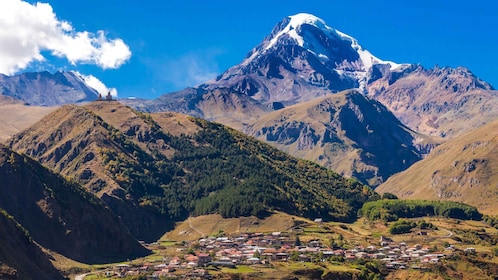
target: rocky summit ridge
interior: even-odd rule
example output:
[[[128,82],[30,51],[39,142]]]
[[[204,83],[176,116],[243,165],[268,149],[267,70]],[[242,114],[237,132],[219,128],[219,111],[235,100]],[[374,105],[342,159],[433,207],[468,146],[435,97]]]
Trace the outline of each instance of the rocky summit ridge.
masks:
[[[329,93],[358,87],[360,91],[365,92],[370,71],[373,65],[383,65],[393,71],[399,71],[409,66],[381,60],[362,48],[356,39],[327,25],[321,18],[308,14],[302,13],[284,18],[259,45],[252,49],[240,64],[230,68],[224,73],[201,87],[208,89],[216,87],[229,87],[248,95],[264,104],[279,102],[288,105],[311,99]]]

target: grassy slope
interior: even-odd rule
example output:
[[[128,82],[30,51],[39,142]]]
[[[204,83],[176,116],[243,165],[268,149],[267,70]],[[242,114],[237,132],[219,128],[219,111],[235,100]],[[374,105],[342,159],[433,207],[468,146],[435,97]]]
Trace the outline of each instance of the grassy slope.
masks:
[[[475,206],[485,214],[498,215],[498,205],[496,201],[498,197],[498,121],[494,122],[451,140],[435,149],[424,159],[416,163],[405,171],[395,175],[376,189],[379,193],[389,192],[393,193],[404,199],[450,200],[463,202]]]
[[[13,135],[27,128],[52,111],[56,109],[56,107],[50,107],[28,106],[22,104],[22,102],[16,101],[9,97],[0,95],[0,143],[4,142]]]

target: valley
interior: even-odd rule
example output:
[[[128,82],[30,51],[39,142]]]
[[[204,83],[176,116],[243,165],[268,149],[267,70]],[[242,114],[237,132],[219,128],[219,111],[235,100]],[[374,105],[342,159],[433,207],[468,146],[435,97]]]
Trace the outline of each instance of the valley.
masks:
[[[393,235],[388,232],[385,223],[370,222],[362,218],[352,224],[332,222],[318,222],[280,213],[276,213],[265,219],[259,219],[255,217],[243,217],[235,219],[225,219],[218,215],[199,216],[177,225],[175,230],[168,233],[156,242],[145,245],[155,253],[147,257],[124,263],[80,268],[87,271],[85,279],[110,279],[122,273],[130,279],[137,279],[141,275],[155,275],[173,280],[189,274],[191,278],[212,279],[262,279],[371,279],[375,274],[388,280],[407,276],[425,279],[444,279],[448,278],[469,279],[487,279],[496,273],[493,269],[498,260],[488,245],[484,245],[485,236],[495,236],[492,242],[496,242],[497,230],[481,222],[456,220],[443,218],[430,218],[424,220],[437,226],[437,230],[428,230],[421,236],[417,230],[406,234]],[[205,235],[201,235],[193,228],[203,230]]]
[[[243,60],[209,81],[152,99],[124,99],[98,98],[99,92],[76,71],[30,72],[0,77],[0,279],[8,279],[250,279],[498,279],[498,91],[464,67],[437,67],[427,69],[418,64],[402,64],[380,59],[362,47],[356,39],[327,25],[322,19],[303,13],[284,18]]]

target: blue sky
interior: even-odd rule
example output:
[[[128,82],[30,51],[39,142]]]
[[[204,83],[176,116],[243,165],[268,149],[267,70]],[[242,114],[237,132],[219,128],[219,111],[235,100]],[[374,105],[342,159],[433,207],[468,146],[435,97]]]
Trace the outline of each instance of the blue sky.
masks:
[[[154,98],[162,94],[195,85],[214,77],[230,67],[241,62],[245,55],[269,33],[275,24],[286,16],[302,12],[311,13],[325,20],[328,25],[356,38],[362,47],[381,59],[402,63],[419,63],[428,68],[435,66],[465,66],[481,78],[498,88],[498,4],[490,0],[470,2],[466,1],[362,1],[298,1],[294,0],[282,1],[217,1],[167,0],[161,1],[141,0],[87,0],[83,1],[45,0],[50,6],[57,21],[66,22],[72,27],[72,36],[78,32],[83,43],[88,35],[92,43],[78,54],[65,39],[60,38],[49,44],[41,44],[40,54],[44,59],[2,68],[11,70],[9,74],[32,70],[76,70],[85,75],[93,75],[110,87],[117,89],[120,98],[131,97]],[[23,2],[20,0],[0,0],[0,11],[7,2]],[[9,37],[0,37],[4,46]],[[35,6],[38,1],[24,1]],[[26,44],[25,40],[18,39],[22,44]]]

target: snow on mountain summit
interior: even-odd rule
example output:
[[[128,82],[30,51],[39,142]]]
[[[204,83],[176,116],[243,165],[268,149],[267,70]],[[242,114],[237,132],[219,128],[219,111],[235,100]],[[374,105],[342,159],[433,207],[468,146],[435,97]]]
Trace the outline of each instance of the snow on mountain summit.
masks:
[[[369,82],[402,70],[400,64],[381,60],[362,48],[356,39],[327,25],[325,21],[311,14],[301,13],[283,18],[269,33],[262,42],[252,49],[241,63],[230,68],[216,78],[200,86],[204,90],[212,90],[218,88],[228,88],[248,96],[252,99],[271,108],[275,104],[281,104],[287,106],[328,94],[354,88],[363,93],[367,93],[367,87]]]
[[[304,24],[309,24],[314,26],[318,28],[329,28],[323,20],[313,15],[304,13],[300,13],[293,16],[288,17],[290,20],[286,27],[275,36],[273,38],[270,42],[266,47],[265,50],[271,49],[270,48],[277,43],[278,38],[284,34],[288,35],[296,40],[299,46],[304,47],[304,39],[297,33],[296,28]]]
[[[349,42],[350,47],[357,52],[362,65],[356,65],[355,70],[366,71],[374,64],[389,64],[391,70],[398,68],[402,64],[398,64],[391,61],[385,61],[378,58],[373,55],[368,51],[363,49],[355,38],[333,28],[327,25],[325,21],[311,14],[302,13],[287,17],[283,20],[263,43],[262,48],[256,48],[250,56],[246,59],[246,63],[269,50],[280,42],[279,41],[289,38],[297,45],[306,49],[317,56],[321,61],[334,60],[334,54],[330,52],[335,47],[333,43],[339,41],[345,41]],[[311,26],[320,31],[319,33],[313,31],[304,26]]]

